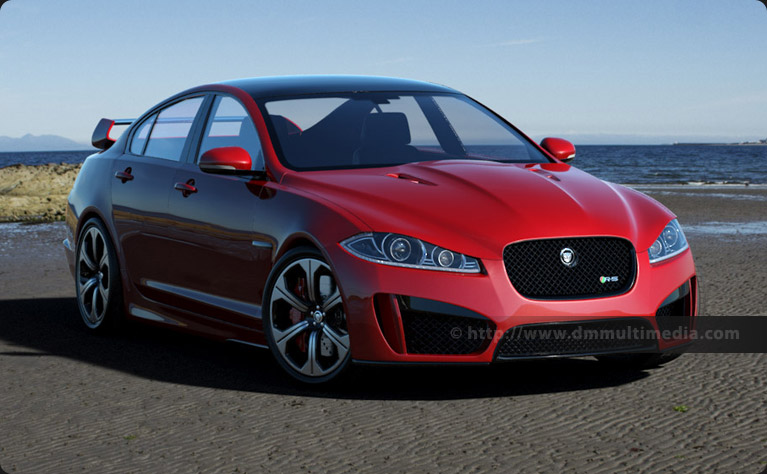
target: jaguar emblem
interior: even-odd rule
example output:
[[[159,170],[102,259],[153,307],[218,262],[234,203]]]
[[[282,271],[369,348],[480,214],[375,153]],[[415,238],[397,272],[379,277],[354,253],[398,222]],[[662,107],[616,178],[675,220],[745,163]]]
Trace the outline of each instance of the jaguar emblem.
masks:
[[[571,267],[575,265],[576,261],[576,254],[572,249],[568,248],[563,248],[560,252],[560,259],[562,263],[566,266]]]

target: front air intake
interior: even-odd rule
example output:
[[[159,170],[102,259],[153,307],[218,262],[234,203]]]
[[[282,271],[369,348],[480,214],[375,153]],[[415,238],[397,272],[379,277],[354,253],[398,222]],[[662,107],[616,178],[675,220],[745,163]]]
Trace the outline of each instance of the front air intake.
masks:
[[[545,357],[568,357],[616,353],[643,352],[657,350],[657,340],[656,333],[650,322],[642,318],[626,318],[614,319],[610,318],[598,320],[531,324],[513,327],[506,332],[499,342],[496,351],[496,359],[536,358]]]
[[[467,355],[481,352],[486,349],[493,336],[495,325],[488,319],[467,309],[435,301],[404,296],[399,296],[398,300],[399,310],[401,315],[407,353],[414,354]]]

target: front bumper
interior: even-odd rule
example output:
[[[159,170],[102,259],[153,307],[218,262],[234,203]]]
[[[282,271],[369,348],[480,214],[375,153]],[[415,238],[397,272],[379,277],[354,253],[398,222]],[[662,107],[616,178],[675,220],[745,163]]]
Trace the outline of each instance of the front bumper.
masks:
[[[485,272],[481,274],[456,274],[385,266],[360,260],[339,248],[330,249],[330,257],[345,297],[349,333],[351,337],[352,355],[354,361],[376,363],[486,363],[507,358],[498,354],[499,345],[512,328],[542,324],[584,322],[613,319],[641,321],[646,327],[657,331],[659,327],[655,315],[670,295],[687,283],[690,288],[686,310],[690,316],[697,315],[697,282],[692,254],[689,249],[668,261],[653,265],[649,264],[646,252],[637,254],[637,270],[635,284],[624,294],[601,298],[570,300],[534,300],[522,297],[511,285],[502,260],[483,260]],[[400,295],[452,305],[484,319],[489,324],[476,326],[474,330],[486,327],[491,335],[471,353],[434,354],[412,349],[414,344],[408,344],[398,300]],[[659,337],[646,346],[637,347],[631,351],[666,351],[691,342],[686,337],[666,339]],[[576,356],[606,353],[610,351],[600,350],[550,352],[528,355],[534,357]],[[615,352],[626,352],[625,348],[619,347]]]

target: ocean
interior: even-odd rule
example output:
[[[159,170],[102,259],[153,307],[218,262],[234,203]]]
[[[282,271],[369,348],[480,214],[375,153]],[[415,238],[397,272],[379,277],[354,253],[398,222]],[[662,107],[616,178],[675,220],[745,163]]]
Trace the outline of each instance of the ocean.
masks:
[[[727,184],[767,184],[767,146],[682,146],[662,145],[622,146],[582,145],[577,147],[577,156],[571,164],[604,180],[624,184],[673,184],[680,185]],[[66,151],[62,152],[22,152],[0,153],[0,168],[19,163],[30,165],[50,163],[79,163],[95,151]]]
[[[16,164],[33,165],[37,165],[51,163],[81,163],[91,154],[98,151],[94,149],[91,151],[87,150],[81,151],[56,151],[34,152],[0,152],[0,168]]]
[[[584,146],[576,147],[576,157],[571,164],[591,174],[608,181],[625,184],[767,184],[767,146],[736,146],[660,145],[658,146]]]

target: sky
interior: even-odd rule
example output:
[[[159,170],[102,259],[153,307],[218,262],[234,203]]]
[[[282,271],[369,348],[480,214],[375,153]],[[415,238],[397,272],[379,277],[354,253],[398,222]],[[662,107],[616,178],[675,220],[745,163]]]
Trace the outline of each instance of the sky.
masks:
[[[680,141],[741,141],[767,138],[767,8],[757,0],[676,0],[418,1],[248,1],[148,0],[118,1],[9,0],[0,10],[0,136],[56,134],[87,144],[99,118],[134,118],[170,95],[193,86],[235,78],[293,74],[363,74],[403,77],[439,83],[461,90],[501,114],[532,137],[558,136],[580,143],[650,144]]]

